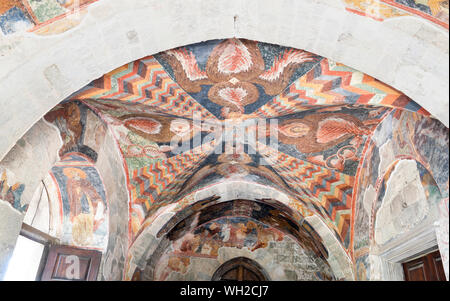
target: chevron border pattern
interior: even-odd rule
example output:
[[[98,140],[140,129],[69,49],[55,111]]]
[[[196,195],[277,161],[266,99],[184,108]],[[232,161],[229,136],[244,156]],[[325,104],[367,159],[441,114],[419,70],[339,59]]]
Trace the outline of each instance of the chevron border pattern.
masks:
[[[112,99],[132,103],[139,103],[154,107],[164,111],[169,114],[191,118],[195,112],[201,112],[202,118],[206,118],[215,119],[215,117],[175,83],[153,56],[149,56],[140,60],[127,64],[112,71],[101,78],[91,83],[84,89],[72,96],[73,99]]]
[[[354,104],[361,104],[405,109],[411,111],[420,113],[429,117],[429,113],[400,92],[367,75],[341,64],[325,59],[321,63],[306,74],[297,80],[284,92],[260,108],[253,114],[255,117],[266,118],[276,117],[295,113],[311,109],[320,106]]]

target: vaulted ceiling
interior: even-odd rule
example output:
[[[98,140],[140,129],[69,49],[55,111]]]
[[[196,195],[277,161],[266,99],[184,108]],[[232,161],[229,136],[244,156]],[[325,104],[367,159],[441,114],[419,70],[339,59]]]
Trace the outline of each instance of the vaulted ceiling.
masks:
[[[308,52],[249,40],[229,39],[210,41],[171,50],[138,60],[111,71],[73,95],[44,118],[60,127],[65,143],[60,153],[76,151],[92,156],[93,151],[79,143],[84,132],[83,112],[88,108],[100,116],[114,134],[125,165],[131,202],[129,216],[131,242],[142,230],[141,225],[161,207],[181,200],[186,196],[202,188],[228,180],[250,181],[282,191],[296,200],[296,207],[302,216],[316,214],[324,220],[345,249],[349,249],[351,237],[351,214],[353,198],[353,186],[364,151],[365,142],[386,114],[396,107],[428,116],[428,112],[400,92],[369,76],[338,63]],[[217,133],[217,128],[243,126],[244,132],[235,134],[233,142],[229,144],[224,132]],[[176,137],[188,144],[188,148],[172,143]],[[258,140],[249,141],[244,134],[257,133]],[[61,117],[67,121],[63,124],[59,121]]]
[[[165,278],[171,270],[187,271],[186,255],[217,257],[217,248],[230,247],[270,250],[268,246],[296,242],[303,249],[327,261],[312,278],[352,278],[352,268],[336,273],[335,242],[345,256],[336,260],[344,265],[347,259],[363,267],[358,278],[370,270],[367,257],[377,208],[366,201],[366,185],[368,199],[382,196],[385,170],[396,160],[415,160],[433,175],[437,185],[422,184],[433,188],[438,185],[443,197],[448,197],[448,170],[439,165],[448,160],[448,128],[439,123],[448,124],[448,28],[448,0],[387,0],[289,1],[277,6],[268,1],[199,1],[5,0],[0,3],[0,98],[2,128],[8,131],[0,145],[0,198],[22,213],[26,213],[37,183],[45,172],[53,178],[54,200],[58,199],[65,243],[105,250],[106,270],[112,270],[112,261],[127,262],[125,278],[133,276],[133,263],[143,269],[142,260],[166,262],[147,275]],[[70,195],[66,185],[78,185],[87,191],[93,207],[103,204],[104,211],[77,207],[76,210],[95,212],[96,229],[85,229],[84,217],[74,222],[71,201],[77,194]],[[89,238],[82,229],[95,232],[97,239],[89,244],[74,238]],[[153,238],[158,246],[151,258],[140,253],[142,248],[152,249]],[[251,40],[232,38],[240,37],[303,48],[316,53]],[[341,61],[371,75],[353,69],[336,61]],[[185,46],[155,54],[160,51],[181,45]],[[330,263],[333,273],[325,266]]]

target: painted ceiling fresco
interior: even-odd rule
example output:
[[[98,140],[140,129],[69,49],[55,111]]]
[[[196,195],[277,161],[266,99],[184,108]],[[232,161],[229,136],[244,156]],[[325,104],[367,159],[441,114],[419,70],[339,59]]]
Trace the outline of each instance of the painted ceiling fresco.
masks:
[[[25,31],[29,31],[39,35],[50,35],[62,33],[79,25],[88,13],[88,6],[101,0],[2,0],[0,4],[0,32],[7,35]],[[340,0],[346,7],[347,11],[379,21],[394,17],[409,16],[418,16],[447,29],[449,25],[449,0]],[[195,88],[197,84],[205,80],[210,83],[220,79],[211,74],[214,70],[205,71],[205,74],[196,74],[194,67],[184,81],[179,79],[180,85],[184,87],[191,82],[191,88]],[[249,70],[244,76],[250,76],[245,86],[253,91],[253,94],[246,96],[247,101],[251,101],[258,93],[250,87],[252,79],[262,82],[268,79],[269,74],[258,74],[259,70]],[[173,57],[183,58],[183,52],[168,54]],[[183,60],[190,60],[187,56]],[[217,90],[213,89],[212,94]]]
[[[130,197],[130,243],[159,209],[169,204],[180,202],[203,187],[229,180],[246,181],[272,187],[290,196],[301,214],[315,214],[321,217],[345,248],[350,247],[353,187],[366,142],[381,121],[395,108],[426,116],[430,115],[405,95],[371,77],[343,65],[305,51],[246,40],[231,39],[210,41],[171,50],[141,59],[123,66],[94,81],[48,113],[45,119],[59,128],[64,145],[59,152],[61,156],[71,152],[79,152],[95,162],[96,154],[86,141],[86,115],[95,114],[105,123],[94,128],[90,126],[89,132],[99,136],[108,128],[116,139],[123,160]],[[249,133],[254,133],[258,138],[252,140]],[[231,131],[216,131],[229,127]]]

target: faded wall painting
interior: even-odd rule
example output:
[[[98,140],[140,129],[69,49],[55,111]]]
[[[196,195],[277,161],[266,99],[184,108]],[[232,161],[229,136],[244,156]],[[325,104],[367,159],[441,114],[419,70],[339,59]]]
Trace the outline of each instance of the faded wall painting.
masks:
[[[347,6],[347,10],[356,14],[369,17],[378,21],[382,21],[389,18],[405,16],[415,16],[423,18],[438,25],[448,29],[449,27],[449,0],[342,0]]]
[[[448,163],[449,158],[448,139],[448,129],[439,122],[414,113],[394,109],[380,125],[367,145],[358,180],[355,187],[357,191],[355,199],[353,245],[358,276],[363,279],[370,279],[370,267],[368,256],[371,247],[375,244],[386,244],[398,235],[407,231],[425,221],[427,217],[434,216],[437,205],[443,199],[448,197],[449,178]],[[386,224],[380,232],[381,224]],[[381,220],[377,227],[377,218]],[[398,215],[398,219],[391,218]]]
[[[280,211],[271,205],[264,203],[239,200],[212,205],[195,212],[180,222],[169,222],[157,235],[165,237],[151,257],[143,274],[145,279],[164,280],[186,279],[193,280],[210,280],[214,272],[213,267],[217,268],[221,262],[233,254],[245,254],[257,261],[275,278],[290,280],[333,280],[334,276],[326,261],[328,254],[320,242],[320,238],[305,221],[302,226],[290,218],[288,213]],[[180,217],[187,214],[179,212]]]
[[[8,175],[7,171],[0,168],[0,200],[4,201],[8,203],[15,209],[21,212],[21,213],[25,213],[29,205],[22,202],[22,195],[26,185],[19,183],[11,183],[11,179],[8,179]]]
[[[175,73],[179,76],[177,80],[188,93],[210,93],[213,107],[217,104],[229,104],[224,109],[226,115],[243,109],[242,104],[249,106],[258,99],[264,98],[265,93],[275,93],[277,89],[281,89],[290,81],[289,77],[296,72],[293,63],[308,62],[313,62],[314,58],[297,51],[283,54],[275,60],[269,56],[250,45],[244,45],[244,49],[240,43],[231,43],[226,42],[214,49],[214,53],[219,55],[218,60],[210,60],[206,69],[201,65],[193,64],[195,59],[189,51],[177,50],[168,53],[168,60]],[[28,31],[40,35],[53,35],[65,32],[79,25],[88,13],[89,6],[100,0],[3,0],[0,4],[0,33],[7,35]],[[341,0],[347,11],[379,21],[395,17],[412,16],[424,19],[447,29],[449,25],[449,0]],[[239,62],[231,54],[235,46],[247,58]],[[241,83],[227,82],[233,77],[239,79]],[[210,85],[211,91],[200,87],[203,83]],[[218,68],[228,74],[224,77],[219,75]],[[272,60],[273,64],[267,65],[267,60]],[[182,68],[186,69],[188,73],[180,72]],[[270,82],[271,88],[264,84]],[[244,102],[239,105],[236,100]],[[231,61],[232,65],[226,66]],[[276,87],[272,85],[276,81]],[[258,86],[253,85],[258,82]]]
[[[58,186],[62,212],[60,214],[62,229],[61,240],[71,245],[82,247],[103,249],[106,245],[108,241],[108,203],[102,180],[95,166],[84,155],[77,153],[73,153],[67,155],[51,169],[51,175]]]
[[[0,26],[1,32],[5,35],[13,34],[18,32],[29,31],[39,35],[49,35],[62,33],[80,24],[87,12],[87,6],[99,0],[3,0],[0,4]]]
[[[428,112],[400,92],[369,76],[343,65],[305,51],[259,42],[241,39],[226,39],[209,41],[170,50],[129,63],[94,81],[71,97],[71,101],[82,103],[102,118],[108,125],[117,140],[126,166],[132,203],[130,213],[132,224],[130,236],[134,239],[140,224],[161,208],[202,187],[228,179],[244,179],[271,186],[287,193],[324,219],[340,242],[349,249],[350,243],[353,185],[366,141],[390,109],[399,108],[428,116]],[[224,155],[225,146],[223,134],[208,140],[215,130],[226,125],[236,126],[245,125],[247,132],[255,131],[264,138],[253,145],[241,138],[242,149],[236,144]],[[255,121],[265,120],[266,128],[256,128]],[[201,141],[202,147],[196,148],[196,142]],[[202,125],[195,121],[201,117]],[[79,131],[73,126],[72,133]],[[181,143],[172,144],[174,139]]]

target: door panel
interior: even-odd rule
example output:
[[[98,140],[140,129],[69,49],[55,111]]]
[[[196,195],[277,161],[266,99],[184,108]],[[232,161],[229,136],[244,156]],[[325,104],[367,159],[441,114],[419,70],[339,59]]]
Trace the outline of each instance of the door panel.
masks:
[[[439,251],[437,251],[422,257],[409,262],[403,264],[405,276],[405,281],[444,281],[446,280],[442,263],[442,260]]]
[[[43,281],[96,281],[101,259],[101,252],[93,250],[86,250],[65,246],[53,246],[50,247],[47,259],[41,279]]]
[[[442,261],[442,259],[439,252],[435,252],[435,253],[430,254],[430,264],[433,270],[434,270],[434,274],[436,275],[436,280],[439,281],[446,281],[446,279]]]

